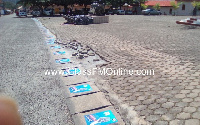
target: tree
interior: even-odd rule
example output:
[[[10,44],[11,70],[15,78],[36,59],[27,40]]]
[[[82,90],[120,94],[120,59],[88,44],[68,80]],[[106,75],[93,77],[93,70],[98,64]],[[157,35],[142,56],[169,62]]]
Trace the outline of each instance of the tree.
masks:
[[[146,5],[142,3],[141,6],[143,10],[144,8],[144,10],[148,8],[148,5]]]
[[[53,4],[51,2],[50,0],[21,0],[16,3],[19,4],[25,7],[30,7],[39,9],[41,11],[41,15],[43,15],[43,9]]]
[[[191,4],[195,7],[197,7],[197,9],[200,9],[200,2],[193,1]]]
[[[16,3],[19,4],[25,7],[28,7],[26,6],[31,7],[35,7],[35,6],[39,8],[43,11],[43,7],[44,8],[48,6],[53,4],[50,3],[50,0],[21,0]]]
[[[91,5],[92,4],[92,0],[75,0],[75,3],[80,5],[84,5],[84,6],[86,10],[87,5]]]
[[[139,3],[139,6],[143,9],[147,8],[148,6],[147,7],[144,3],[149,0],[134,0]]]
[[[180,2],[176,3],[175,1],[171,1],[170,3],[171,5],[174,9],[174,15],[176,15],[178,13],[176,12],[178,8],[179,8],[182,3],[183,2]]]
[[[191,4],[192,4],[194,8],[193,13],[193,15],[196,15],[198,9],[200,9],[200,2],[193,1]]]
[[[112,5],[112,8],[117,8],[122,6],[122,0],[104,0],[105,4],[108,5]]]
[[[4,2],[4,7],[8,9],[12,10],[16,9],[16,5],[14,3],[10,2]]]
[[[69,5],[71,5],[71,6],[75,4],[76,1],[74,0],[51,0],[51,3],[55,3],[53,4],[60,6],[58,5],[64,6],[65,12],[66,13]]]
[[[156,10],[160,10],[160,5],[161,4],[157,3],[152,7]]]

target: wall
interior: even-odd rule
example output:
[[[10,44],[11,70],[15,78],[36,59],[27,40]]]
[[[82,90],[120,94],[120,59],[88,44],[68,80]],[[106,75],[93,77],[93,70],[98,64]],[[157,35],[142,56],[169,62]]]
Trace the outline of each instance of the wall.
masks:
[[[160,12],[161,10],[161,12],[163,15],[165,11],[165,14],[170,15],[172,15],[168,12],[170,12],[170,8],[173,8],[171,7],[161,7]]]
[[[183,2],[184,5],[185,3],[185,10],[182,10],[182,3],[180,6],[177,10],[177,15],[185,15],[183,16],[188,15],[193,15],[193,11],[194,7],[192,6],[191,2]]]
[[[193,15],[193,11],[194,7],[192,6],[191,2],[183,2],[183,4],[181,4],[179,8],[176,10],[173,9],[173,7],[165,7],[161,7],[160,11],[161,11],[163,15],[164,13],[164,12],[168,15],[172,15],[169,13],[170,9],[171,8],[172,8],[172,13],[173,15],[175,11],[176,15],[181,16],[192,16]],[[185,4],[185,10],[182,10],[182,5]],[[200,15],[200,11],[198,9],[197,15]],[[151,8],[153,7],[149,7],[147,8]]]

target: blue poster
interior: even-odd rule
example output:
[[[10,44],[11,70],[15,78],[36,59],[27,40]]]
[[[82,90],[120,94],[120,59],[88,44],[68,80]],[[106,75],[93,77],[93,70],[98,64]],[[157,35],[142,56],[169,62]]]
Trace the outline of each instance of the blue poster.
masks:
[[[47,44],[54,44],[55,38],[47,40],[46,39]]]
[[[64,63],[69,62],[71,61],[68,59],[60,59],[60,63]]]
[[[54,42],[47,42],[47,44],[54,44]]]
[[[54,49],[60,49],[62,47],[60,46],[52,46],[49,48]]]
[[[108,111],[105,111],[97,113],[90,115],[85,115],[84,118],[85,116],[85,120],[87,124],[88,125],[106,125],[118,122],[118,121],[114,115],[111,110],[106,110]]]
[[[47,38],[53,38],[53,36],[47,36]]]
[[[77,75],[82,71],[78,68],[73,68],[75,69],[66,69],[64,72],[65,75]]]
[[[58,59],[54,60],[57,62],[55,63],[66,63],[71,61],[68,59],[64,59],[56,60]]]
[[[59,55],[63,55],[67,52],[63,51],[57,51],[52,54],[56,55],[58,54]]]
[[[92,90],[91,86],[88,84],[84,85],[81,85],[73,87],[70,87],[69,89],[71,94],[72,93],[76,93],[87,92]]]

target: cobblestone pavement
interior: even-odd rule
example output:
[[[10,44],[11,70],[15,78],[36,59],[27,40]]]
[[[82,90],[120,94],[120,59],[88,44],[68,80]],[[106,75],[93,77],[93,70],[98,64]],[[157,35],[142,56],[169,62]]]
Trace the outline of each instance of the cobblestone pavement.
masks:
[[[0,68],[0,97],[2,94],[5,95],[10,96],[16,100],[19,106],[19,111],[22,117],[23,123],[25,125],[73,125],[73,121],[69,114],[69,111],[67,105],[66,92],[65,87],[61,80],[55,76],[49,76],[45,75],[45,71],[55,66],[45,43],[45,40],[35,22],[29,18],[16,18],[14,14],[0,17],[0,61],[1,59]]]
[[[137,70],[148,69],[152,69],[155,71],[155,75],[107,75],[101,76],[102,79],[107,81],[110,88],[114,91],[121,101],[121,103],[126,104],[134,110],[141,117],[146,121],[155,125],[190,125],[188,124],[196,125],[200,125],[200,45],[200,41],[199,37],[200,33],[200,27],[195,27],[178,25],[174,22],[188,17],[162,16],[120,16],[114,15],[110,17],[110,23],[106,24],[100,24],[83,26],[79,25],[62,25],[65,19],[60,17],[50,18],[39,18],[41,22],[57,35],[64,42],[70,39],[74,39],[81,43],[89,46],[105,60],[109,62],[107,65],[100,66],[103,68],[111,68],[116,69],[121,68]],[[131,118],[130,121],[126,123],[131,125]]]

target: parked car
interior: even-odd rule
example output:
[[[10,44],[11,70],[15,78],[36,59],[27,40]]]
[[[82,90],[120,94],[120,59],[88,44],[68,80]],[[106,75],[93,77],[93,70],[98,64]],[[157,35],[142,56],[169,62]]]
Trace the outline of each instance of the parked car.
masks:
[[[109,10],[106,14],[107,15],[111,15],[109,14],[113,15],[114,15],[114,14],[113,10]]]
[[[125,11],[123,10],[116,10],[119,12],[116,14],[121,15],[125,15]]]
[[[41,16],[41,14],[40,10],[36,9],[32,11],[32,15],[35,16]]]
[[[118,10],[117,9],[113,9],[115,10],[111,10],[113,11],[113,15],[116,14],[118,14]]]
[[[27,14],[25,10],[17,10],[16,13],[16,15],[20,17],[24,16],[27,17]]]
[[[154,9],[145,9],[147,10],[142,10],[142,14],[147,15],[159,15],[163,14],[159,11]]]
[[[47,16],[50,16],[52,13],[52,9],[48,8],[47,8],[43,10],[43,14]]]
[[[126,10],[125,13],[127,15],[133,15],[133,11],[129,10]]]
[[[6,15],[12,14],[14,12],[10,10],[5,10]]]

